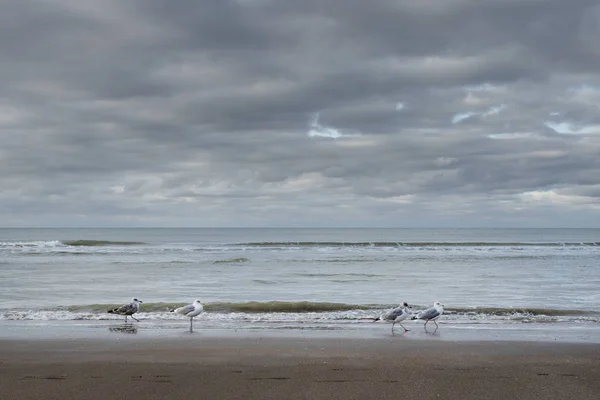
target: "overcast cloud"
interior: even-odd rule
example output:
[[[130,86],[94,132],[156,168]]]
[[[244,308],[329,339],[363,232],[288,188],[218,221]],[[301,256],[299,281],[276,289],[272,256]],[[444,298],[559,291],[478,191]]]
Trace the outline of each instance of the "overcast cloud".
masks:
[[[596,0],[200,0],[1,0],[0,21],[0,226],[465,226],[600,227],[600,3]]]

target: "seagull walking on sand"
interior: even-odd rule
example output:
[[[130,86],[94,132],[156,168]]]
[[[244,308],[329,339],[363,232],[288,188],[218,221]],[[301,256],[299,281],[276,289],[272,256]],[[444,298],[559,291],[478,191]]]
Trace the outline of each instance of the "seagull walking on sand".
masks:
[[[411,316],[413,315],[410,310],[411,308],[405,301],[403,304],[386,312],[382,313],[379,317],[375,318],[375,321],[382,320],[380,321],[392,322],[392,334],[394,331],[394,327],[397,322],[403,328],[405,333],[410,330],[403,326],[401,322]]]
[[[139,322],[139,320],[132,316],[139,311],[139,304],[143,302],[137,298],[133,298],[131,303],[120,306],[113,309],[108,310],[107,312],[112,314],[125,315],[125,323],[127,323],[127,318],[129,315],[133,319]]]
[[[204,310],[203,305],[200,300],[196,299],[192,304],[181,307],[172,311],[190,318],[190,327],[189,332],[192,333],[194,328],[192,326],[193,322],[193,318],[201,314]]]
[[[424,325],[425,331],[428,322],[431,321],[436,325],[435,333],[439,327],[436,321],[444,312],[443,304],[437,301],[433,304],[433,307],[423,311],[419,312],[414,319],[420,319],[426,321]]]

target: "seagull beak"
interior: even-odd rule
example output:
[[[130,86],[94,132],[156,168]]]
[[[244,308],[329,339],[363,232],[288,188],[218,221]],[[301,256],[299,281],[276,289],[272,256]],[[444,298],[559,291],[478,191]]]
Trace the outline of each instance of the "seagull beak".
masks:
[[[139,300],[139,303],[143,303],[143,301]]]

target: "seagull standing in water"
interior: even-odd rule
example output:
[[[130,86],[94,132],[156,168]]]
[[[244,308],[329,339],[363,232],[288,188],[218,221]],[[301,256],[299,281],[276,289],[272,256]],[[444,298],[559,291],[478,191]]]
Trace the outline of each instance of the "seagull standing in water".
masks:
[[[436,325],[435,333],[439,327],[436,321],[443,313],[444,311],[443,305],[440,302],[436,301],[433,306],[433,307],[426,310],[420,312],[416,315],[415,319],[420,319],[426,321],[424,325],[425,331],[428,322],[431,321]]]
[[[111,309],[106,312],[113,314],[124,315],[125,317],[125,323],[127,323],[127,318],[129,315],[133,319],[139,322],[139,320],[134,317],[133,318],[133,314],[138,312],[139,308],[139,304],[143,302],[137,298],[133,298],[131,303],[123,305],[119,307]]]
[[[192,322],[193,324],[193,318],[201,314],[204,310],[203,305],[200,300],[196,299],[192,304],[181,307],[172,311],[190,318],[190,326],[189,333],[193,332]]]
[[[406,328],[400,322],[404,320],[411,316],[412,314],[410,310],[411,307],[405,302],[403,304],[382,314],[374,320],[376,321],[380,320],[390,322],[392,322],[392,334],[394,331],[394,327],[397,322],[403,328],[405,333],[410,330]]]

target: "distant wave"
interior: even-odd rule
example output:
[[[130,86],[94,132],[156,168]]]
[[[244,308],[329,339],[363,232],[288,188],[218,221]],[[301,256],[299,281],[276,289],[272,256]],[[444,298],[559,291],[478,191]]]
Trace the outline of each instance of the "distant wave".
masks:
[[[95,246],[112,246],[117,245],[121,246],[138,245],[143,245],[143,242],[127,241],[118,241],[96,240],[68,240],[64,241],[54,240],[49,240],[47,241],[27,241],[5,242],[0,242],[0,248],[4,247],[7,248],[24,248],[22,249],[31,248],[47,249],[64,248],[70,246],[92,247]]]
[[[177,244],[173,245],[167,244],[152,247],[154,252],[211,252],[227,250],[253,249],[264,250],[281,250],[303,248],[325,249],[329,248],[348,249],[390,248],[397,249],[439,250],[469,248],[475,249],[484,248],[511,248],[515,249],[540,248],[551,248],[556,249],[567,248],[579,250],[584,249],[593,251],[600,250],[600,242],[545,242],[541,243],[531,242],[399,242],[388,241],[378,242],[306,241],[296,242],[288,241],[274,242],[251,242],[222,244],[205,247],[201,245],[194,246]],[[111,252],[132,252],[141,251],[141,246],[149,244],[144,242],[132,241],[78,239],[76,240],[61,240],[0,242],[0,250],[7,250],[11,252],[28,254],[47,253],[55,253],[66,254],[104,251]],[[313,261],[332,263],[345,263],[355,261],[365,261],[361,257],[352,259],[338,258],[321,258]],[[241,263],[250,261],[244,257],[216,259],[214,263]],[[303,260],[291,260],[295,262],[303,262]]]
[[[347,242],[327,241],[323,242],[319,241],[305,241],[301,242],[255,242],[237,243],[233,246],[274,247],[295,247],[299,246],[306,247],[342,247],[346,246],[361,247],[501,247],[530,246],[534,247],[543,246],[599,246],[600,242],[573,242],[569,243],[557,242],[543,242],[539,243],[533,242],[394,242],[390,241],[380,242]]]
[[[308,262],[331,263],[343,263],[356,262],[375,261],[379,261],[382,259],[372,258],[374,257],[369,258],[365,257],[361,258],[347,258],[342,257],[342,258],[317,259],[312,259],[308,260],[306,259],[302,259],[288,260],[291,262],[303,263]]]
[[[71,241],[62,241],[63,245],[74,246],[100,246],[123,245],[141,245],[146,244],[142,242],[128,241],[117,241],[95,240],[73,240]]]
[[[383,277],[386,275],[367,273],[312,273],[294,273],[293,276],[312,277],[370,277]]]
[[[219,260],[214,261],[214,264],[229,263],[243,263],[251,261],[247,258],[243,257],[238,257],[236,258],[235,258]]]
[[[64,244],[57,240],[52,240],[50,241],[28,241],[22,242],[24,241],[8,242],[0,242],[0,247],[15,248],[50,248],[60,246],[64,246]]]

